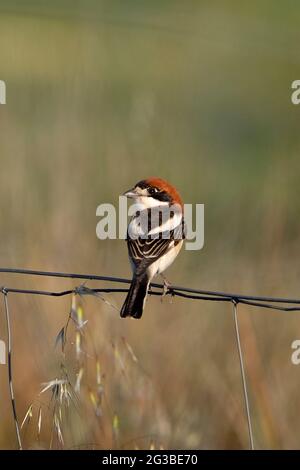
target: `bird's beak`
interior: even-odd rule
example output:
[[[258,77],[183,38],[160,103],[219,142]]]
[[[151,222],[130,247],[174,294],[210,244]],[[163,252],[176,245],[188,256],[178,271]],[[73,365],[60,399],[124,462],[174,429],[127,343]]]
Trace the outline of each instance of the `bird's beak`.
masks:
[[[132,189],[131,189],[123,193],[123,196],[125,196],[129,198],[136,198],[140,195],[136,192],[138,191],[134,188]]]

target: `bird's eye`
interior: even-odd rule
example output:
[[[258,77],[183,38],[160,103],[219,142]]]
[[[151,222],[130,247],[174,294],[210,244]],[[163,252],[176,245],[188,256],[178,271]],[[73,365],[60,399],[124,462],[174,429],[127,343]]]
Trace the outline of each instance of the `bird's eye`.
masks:
[[[153,195],[159,192],[159,191],[158,189],[154,187],[150,187],[148,190],[149,194],[152,195]]]

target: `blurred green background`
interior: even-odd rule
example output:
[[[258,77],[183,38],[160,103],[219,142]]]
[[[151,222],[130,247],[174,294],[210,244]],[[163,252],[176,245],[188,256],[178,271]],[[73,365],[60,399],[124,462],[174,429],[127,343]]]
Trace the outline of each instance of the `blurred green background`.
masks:
[[[96,207],[103,202],[117,203],[119,194],[146,176],[162,176],[178,187],[185,202],[205,204],[205,245],[202,251],[183,251],[167,274],[172,283],[198,288],[274,296],[299,297],[299,243],[300,107],[291,104],[291,82],[300,78],[299,45],[300,5],[293,1],[278,2],[256,0],[252,2],[170,1],[26,1],[0,0],[0,78],[7,83],[7,104],[0,107],[0,162],[1,266],[101,274],[128,277],[130,272],[124,240],[101,241],[96,238]],[[109,404],[118,418],[118,446],[181,448],[246,448],[247,432],[231,305],[165,299],[162,304],[157,297],[149,299],[142,321],[123,321],[106,303],[85,298],[86,313],[93,328],[93,339],[110,386]],[[248,379],[256,448],[300,448],[300,369],[290,363],[292,341],[300,337],[300,313],[281,313],[242,306],[240,310],[241,331]],[[53,378],[60,354],[53,350],[54,339],[67,317],[71,300],[10,296],[13,327],[16,400],[20,421],[42,383]],[[73,432],[65,446],[110,446],[111,417],[95,417],[87,397],[83,421],[66,426],[80,428],[80,436]],[[113,356],[107,351],[125,335],[148,377],[145,385],[140,385],[144,372],[132,372],[130,386],[121,391],[122,375],[116,374]],[[1,366],[0,448],[12,448],[16,446],[9,402],[5,368]],[[75,285],[68,281],[1,275],[0,284],[58,290]],[[44,434],[37,445],[35,430],[25,434],[25,447],[48,447],[50,430],[43,426]],[[152,398],[137,407],[139,396],[146,388]],[[120,307],[125,296],[110,296],[111,302]],[[3,338],[6,329],[2,317],[0,323]]]

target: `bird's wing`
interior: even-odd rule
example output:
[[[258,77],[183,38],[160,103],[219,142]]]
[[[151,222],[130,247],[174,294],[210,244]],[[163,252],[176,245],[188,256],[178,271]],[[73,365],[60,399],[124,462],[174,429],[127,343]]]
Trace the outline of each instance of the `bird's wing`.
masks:
[[[185,238],[185,225],[182,217],[181,223],[169,231],[159,232],[154,235],[132,238],[127,233],[127,240],[129,256],[138,270],[142,270],[146,269],[155,261],[166,253],[171,247],[176,246],[179,242]]]

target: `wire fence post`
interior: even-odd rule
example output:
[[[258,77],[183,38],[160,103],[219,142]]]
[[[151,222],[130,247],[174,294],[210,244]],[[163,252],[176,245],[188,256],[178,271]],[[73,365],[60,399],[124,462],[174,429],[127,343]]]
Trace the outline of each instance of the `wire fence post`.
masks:
[[[13,385],[12,364],[12,337],[10,323],[10,318],[8,300],[8,294],[7,290],[3,286],[2,291],[4,302],[4,306],[7,329],[8,344],[7,348],[8,348],[7,358],[8,356],[8,372],[9,388],[12,407],[13,414],[18,445],[19,450],[22,450],[22,444],[19,426],[17,417],[16,406],[15,402]]]
[[[234,319],[235,330],[236,340],[239,358],[240,368],[242,380],[243,389],[247,420],[249,437],[249,446],[251,450],[254,450],[254,444],[252,428],[250,409],[249,402],[247,386],[245,371],[244,366],[242,350],[239,331],[238,314],[238,307],[237,309],[238,302],[236,299],[232,299]]]

